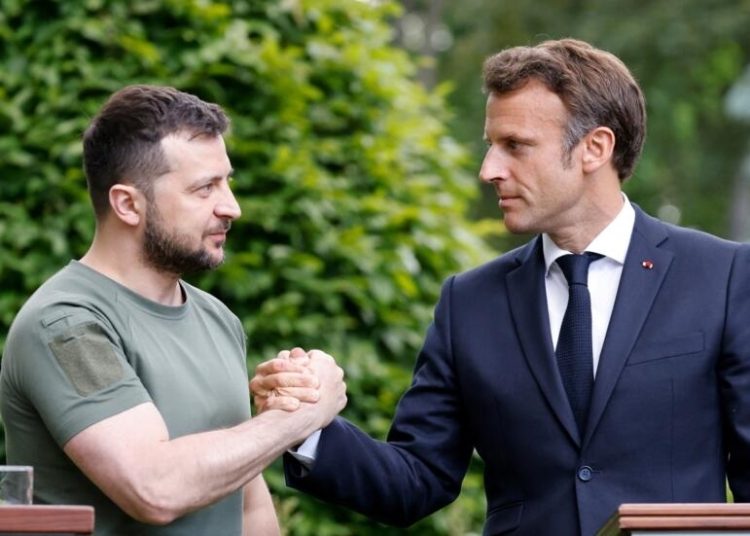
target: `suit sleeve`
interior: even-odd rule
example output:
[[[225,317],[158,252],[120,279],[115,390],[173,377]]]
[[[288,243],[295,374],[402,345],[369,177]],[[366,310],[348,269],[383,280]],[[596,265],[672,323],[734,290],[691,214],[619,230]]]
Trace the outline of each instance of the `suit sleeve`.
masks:
[[[399,402],[391,429],[385,442],[373,439],[346,420],[339,418],[323,430],[315,462],[309,473],[291,456],[285,455],[285,471],[288,485],[326,501],[352,509],[374,520],[396,526],[408,526],[453,501],[458,494],[471,457],[472,445],[466,426],[465,412],[459,391],[450,340],[452,311],[450,296],[453,283],[451,278],[444,286],[435,313],[435,320],[429,328],[424,345],[418,357],[411,386]]]
[[[728,449],[728,459],[727,472],[729,484],[736,502],[750,502],[750,247],[743,245],[736,256],[729,287],[728,306],[723,348],[719,371],[725,421],[725,437]]]

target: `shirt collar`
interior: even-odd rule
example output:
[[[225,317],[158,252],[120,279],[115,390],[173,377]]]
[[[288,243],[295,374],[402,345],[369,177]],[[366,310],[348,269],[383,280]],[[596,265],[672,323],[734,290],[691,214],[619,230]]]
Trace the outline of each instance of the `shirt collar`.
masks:
[[[635,212],[626,195],[621,193],[624,201],[623,206],[618,214],[592,241],[584,250],[599,253],[623,266],[631,238],[635,220]],[[543,250],[545,261],[545,274],[548,274],[551,267],[558,257],[571,253],[558,247],[545,232],[542,236]]]

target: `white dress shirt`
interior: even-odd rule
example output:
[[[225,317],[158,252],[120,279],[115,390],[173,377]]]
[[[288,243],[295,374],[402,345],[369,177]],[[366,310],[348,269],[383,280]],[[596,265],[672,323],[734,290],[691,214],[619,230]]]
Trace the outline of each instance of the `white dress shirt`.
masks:
[[[625,259],[629,245],[635,220],[635,211],[627,198],[623,193],[624,203],[622,209],[611,223],[598,234],[585,250],[603,255],[603,258],[591,263],[589,268],[588,285],[591,298],[592,314],[592,334],[593,368],[595,376],[600,355],[613,309]],[[562,271],[555,261],[558,257],[571,253],[558,247],[546,233],[542,237],[546,272],[545,283],[552,343],[556,347],[569,295],[568,284]]]

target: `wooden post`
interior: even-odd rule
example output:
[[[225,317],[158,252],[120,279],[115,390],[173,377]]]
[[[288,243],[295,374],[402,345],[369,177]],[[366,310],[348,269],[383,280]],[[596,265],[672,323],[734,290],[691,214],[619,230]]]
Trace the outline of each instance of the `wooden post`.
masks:
[[[660,534],[705,536],[712,535],[750,535],[750,504],[708,503],[666,503],[664,504],[623,504],[600,530],[597,536],[634,536],[645,535],[656,536]]]
[[[55,505],[1,505],[0,510],[0,535],[34,535],[32,534],[83,536],[92,535],[94,530],[94,508],[89,506]]]

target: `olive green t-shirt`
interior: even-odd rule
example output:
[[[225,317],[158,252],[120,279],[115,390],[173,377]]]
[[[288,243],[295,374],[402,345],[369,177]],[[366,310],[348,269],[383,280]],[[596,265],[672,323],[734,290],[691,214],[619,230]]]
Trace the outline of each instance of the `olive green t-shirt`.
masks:
[[[0,407],[5,428],[7,463],[34,466],[34,502],[44,504],[81,504],[95,506],[96,535],[188,535],[235,536],[242,532],[242,494],[241,489],[213,505],[187,515],[166,526],[148,526],[130,518],[92,484],[65,455],[61,447],[76,434],[91,425],[144,402],[153,402],[166,422],[171,438],[233,426],[251,417],[245,354],[245,336],[239,320],[217,299],[182,281],[184,304],[173,308],[153,302],[74,260],[33,293],[14,320],[5,344],[0,373]]]

